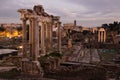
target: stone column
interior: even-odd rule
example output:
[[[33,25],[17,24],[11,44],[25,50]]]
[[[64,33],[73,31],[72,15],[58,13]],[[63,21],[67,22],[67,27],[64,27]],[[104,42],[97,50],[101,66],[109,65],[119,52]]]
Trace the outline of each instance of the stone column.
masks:
[[[57,23],[58,31],[58,52],[61,53],[61,31],[60,26],[61,28],[61,22],[59,22]]]
[[[49,36],[48,31],[49,31],[48,28],[49,27],[47,21],[46,23],[46,27],[45,25],[46,29],[46,39],[48,39],[48,34]]]
[[[26,50],[27,38],[27,36],[26,29],[27,31],[26,22],[28,20],[24,19],[20,19],[22,20],[22,37],[23,49],[22,50],[24,59],[26,56],[27,58]]]
[[[32,60],[35,61],[37,60],[37,56],[39,53],[39,38],[38,34],[39,32],[37,20],[36,18],[32,18]]]
[[[44,33],[44,22],[41,22],[41,53],[44,54],[45,54],[45,39],[44,36],[45,38]]]
[[[100,42],[100,31],[98,31],[98,42]]]
[[[39,51],[40,46],[39,41],[40,41],[40,37],[39,34],[40,36],[39,31],[40,33],[39,28],[40,30],[38,23],[40,22],[36,21],[36,25],[37,29],[36,27],[37,32],[36,30],[37,43],[36,42],[37,46],[37,51],[38,51],[36,55],[38,58],[39,56],[39,55],[40,49]]]
[[[47,25],[45,20],[44,24],[43,28],[44,26],[44,45],[45,55],[46,53],[46,27]]]
[[[30,18],[29,22],[30,26],[29,24],[29,44],[33,43],[32,42],[32,36],[31,38],[32,34],[32,20]]]
[[[39,53],[40,51],[41,49],[41,22],[39,20],[38,25],[39,29]],[[39,54],[39,58],[40,57],[40,53]]]
[[[29,24],[30,22],[29,29],[29,40],[30,52],[30,58],[32,58],[32,33],[33,35],[32,30],[32,21],[33,20],[29,19]]]
[[[46,47],[48,52],[50,49],[50,23],[48,21],[47,26],[47,30],[46,35],[47,33],[46,38],[46,42],[47,46]]]
[[[53,26],[51,22],[49,28],[50,26],[50,50],[52,47],[53,41],[52,43],[53,39]]]
[[[104,42],[104,31],[102,31],[102,37],[101,35],[102,39],[102,42]]]
[[[45,37],[45,42],[46,46],[45,44],[46,50],[47,51],[49,51],[49,31],[48,27],[49,29],[48,22],[44,23],[46,24],[45,27],[45,31],[46,29],[45,33],[46,37],[45,35],[46,39]]]
[[[102,32],[100,30],[100,42],[102,42]]]
[[[104,31],[104,42],[106,42],[106,31]]]
[[[100,30],[100,41],[101,43],[101,38],[102,32]]]

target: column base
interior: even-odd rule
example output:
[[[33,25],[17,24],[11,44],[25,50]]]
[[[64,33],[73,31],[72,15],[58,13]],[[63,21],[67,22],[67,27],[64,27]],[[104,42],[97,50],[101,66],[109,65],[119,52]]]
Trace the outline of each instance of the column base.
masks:
[[[22,70],[21,74],[25,74],[34,75],[41,75],[42,78],[44,72],[43,71],[40,65],[39,61],[34,61],[22,60]]]

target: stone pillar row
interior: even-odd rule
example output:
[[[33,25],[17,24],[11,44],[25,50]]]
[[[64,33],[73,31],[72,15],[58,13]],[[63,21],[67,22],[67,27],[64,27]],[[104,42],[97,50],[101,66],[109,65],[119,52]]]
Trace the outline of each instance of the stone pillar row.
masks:
[[[106,38],[106,32],[104,31],[99,31],[98,34],[98,42],[105,42]]]
[[[21,9],[17,11],[21,13],[22,27],[23,34],[22,38],[23,48],[23,55],[21,63],[22,72],[25,73],[39,73],[38,71],[42,70],[40,68],[40,64],[37,59],[39,55],[40,57],[42,53],[43,55],[44,53],[44,55],[51,50],[53,41],[52,35],[53,33],[53,25],[54,21],[59,20],[57,19],[52,18],[54,17],[49,18],[51,17],[44,17],[44,16],[36,15],[36,13],[33,13],[37,11],[35,10],[34,12],[34,9],[32,14],[31,11],[25,9]],[[58,51],[61,52],[61,37],[60,24],[58,21],[58,47]],[[27,21],[29,21],[29,30],[27,30]],[[27,32],[27,31],[29,31],[29,42],[27,38],[28,37]],[[37,7],[41,9],[41,6],[39,6]],[[49,20],[50,19],[53,21],[49,22]],[[43,17],[41,19],[41,16]]]
[[[53,26],[52,28],[53,23],[51,22],[47,23],[49,22],[38,22],[37,19],[38,18],[33,18],[35,17],[29,19],[29,40],[30,50],[29,54],[30,53],[29,55],[32,60],[37,60],[37,56],[41,55],[39,53],[39,46],[40,48],[39,41],[41,41],[41,52],[42,54],[46,54],[46,51],[49,51],[52,47],[52,40],[53,42],[52,38],[53,32]],[[25,44],[28,44],[27,39],[27,35],[26,30],[27,32],[26,21],[28,20],[22,19],[23,27],[22,26],[23,30],[23,48],[24,46],[23,51],[23,56],[26,57],[27,57],[27,53],[26,55],[27,52],[26,47],[29,47]],[[60,25],[61,27],[61,22],[57,22],[58,32],[58,52],[62,53],[61,52],[61,32]],[[40,24],[40,30],[41,30],[39,33],[39,27],[38,23],[41,23]],[[40,36],[40,40],[39,38]]]
[[[46,54],[46,52],[50,51],[52,48],[52,43],[53,39],[52,41],[53,37],[52,39],[53,31],[52,23],[50,22],[41,22],[41,48],[42,54]]]

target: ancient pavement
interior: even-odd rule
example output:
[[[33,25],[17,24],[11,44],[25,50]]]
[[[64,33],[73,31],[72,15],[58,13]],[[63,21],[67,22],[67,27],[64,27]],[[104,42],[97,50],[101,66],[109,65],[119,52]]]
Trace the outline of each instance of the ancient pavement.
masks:
[[[83,48],[81,44],[79,45],[74,46],[75,50],[72,55],[70,55],[67,61],[70,62],[76,62],[85,63],[89,63],[100,62],[100,59],[97,49],[91,49]]]

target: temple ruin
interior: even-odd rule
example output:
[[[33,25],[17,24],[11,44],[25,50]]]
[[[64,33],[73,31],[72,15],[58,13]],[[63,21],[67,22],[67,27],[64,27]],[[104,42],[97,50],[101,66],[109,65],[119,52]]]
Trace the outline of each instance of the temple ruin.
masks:
[[[106,43],[106,32],[104,28],[100,28],[98,31],[98,42],[104,43],[105,41]]]
[[[22,42],[23,40],[23,51],[22,49],[23,54],[22,58],[21,67],[23,73],[38,74],[43,75],[43,71],[38,60],[38,56],[39,57],[43,56],[51,51],[53,47],[53,39],[52,34],[53,36],[52,29],[53,31],[53,26],[56,26],[58,28],[57,33],[58,33],[57,44],[58,42],[57,47],[58,45],[57,50],[60,54],[61,52],[61,36],[60,25],[61,27],[60,17],[58,16],[49,15],[49,14],[45,12],[43,6],[41,5],[37,5],[33,7],[33,11],[32,9],[20,9],[17,11],[21,13],[21,17],[23,33]],[[28,25],[30,26],[27,26]]]

